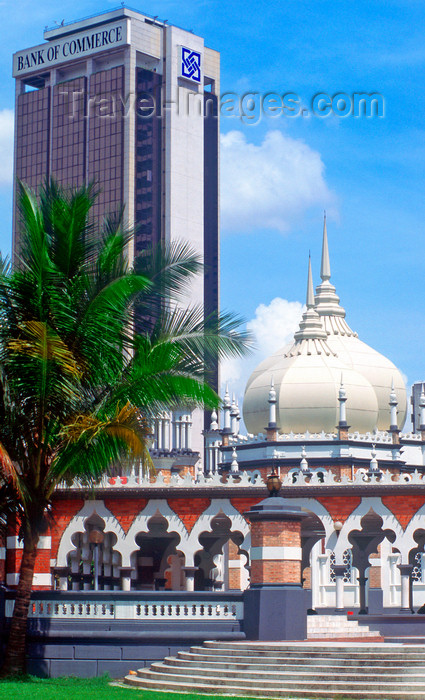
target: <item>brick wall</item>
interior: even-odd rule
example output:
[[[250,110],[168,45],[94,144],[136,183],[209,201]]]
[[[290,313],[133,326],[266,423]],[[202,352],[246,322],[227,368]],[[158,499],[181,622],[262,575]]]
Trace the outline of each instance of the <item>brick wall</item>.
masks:
[[[425,499],[423,496],[402,494],[404,495],[401,497],[396,495],[392,496],[383,496],[381,500],[384,505],[395,515],[401,526],[405,529],[413,516],[425,503]]]
[[[301,562],[288,560],[286,561],[278,560],[258,560],[251,563],[251,579],[252,583],[300,583],[301,579]]]
[[[177,514],[184,524],[189,533],[190,532],[201,514],[209,507],[211,500],[207,498],[198,498],[193,500],[185,498],[177,498],[175,499],[168,499],[168,504],[173,511]]]
[[[118,521],[123,529],[125,533],[127,533],[136,516],[145,508],[148,502],[148,499],[120,498],[118,499],[105,499],[104,503],[106,508],[111,511]]]
[[[343,496],[339,497],[335,496],[330,496],[328,497],[316,497],[316,500],[326,508],[334,521],[340,521],[344,523],[352,512],[361,504],[361,497],[350,496],[349,498]]]
[[[261,521],[252,524],[252,535],[251,544],[253,547],[260,546],[294,546],[301,547],[300,521],[279,521],[275,522]]]

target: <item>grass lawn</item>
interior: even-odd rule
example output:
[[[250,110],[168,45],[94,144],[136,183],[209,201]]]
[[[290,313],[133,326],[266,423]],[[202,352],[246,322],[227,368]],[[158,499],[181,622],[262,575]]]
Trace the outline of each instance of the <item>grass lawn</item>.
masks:
[[[194,694],[183,694],[148,691],[129,688],[128,689],[111,686],[109,684],[110,679],[106,677],[91,679],[64,678],[54,679],[42,679],[30,676],[23,680],[0,680],[0,699],[9,700],[180,700],[194,700],[199,697],[205,700],[216,700],[216,696],[201,696]],[[231,700],[237,700],[233,696]]]

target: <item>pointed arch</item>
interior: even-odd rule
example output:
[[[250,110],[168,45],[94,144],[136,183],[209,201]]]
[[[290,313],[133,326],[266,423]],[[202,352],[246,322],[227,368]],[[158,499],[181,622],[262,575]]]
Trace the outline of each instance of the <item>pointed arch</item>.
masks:
[[[111,512],[105,505],[103,500],[92,500],[85,502],[83,507],[80,510],[71,520],[63,533],[59,544],[57,556],[57,567],[65,567],[67,564],[67,558],[69,553],[76,550],[76,547],[72,541],[73,535],[80,532],[83,533],[85,523],[91,516],[96,515],[100,517],[105,523],[105,532],[110,532],[116,534],[117,541],[113,548],[123,556],[124,547],[125,533],[119,522]]]
[[[125,539],[126,551],[126,559],[129,563],[124,565],[129,566],[132,554],[140,548],[136,543],[136,536],[141,533],[148,533],[149,529],[148,524],[150,519],[157,514],[161,515],[167,522],[167,532],[176,532],[180,537],[180,541],[176,549],[184,553],[185,544],[188,538],[188,534],[183,522],[175,512],[170,507],[166,499],[154,499],[149,501],[145,507],[134,519],[128,531]]]
[[[231,503],[229,499],[213,499],[210,505],[200,516],[193,527],[187,542],[186,565],[193,566],[193,561],[195,553],[200,548],[199,537],[202,532],[212,532],[212,520],[221,512],[230,520],[232,531],[236,531],[242,533],[243,539],[240,549],[248,553],[250,549],[250,529],[249,525],[245,519],[236,509]]]

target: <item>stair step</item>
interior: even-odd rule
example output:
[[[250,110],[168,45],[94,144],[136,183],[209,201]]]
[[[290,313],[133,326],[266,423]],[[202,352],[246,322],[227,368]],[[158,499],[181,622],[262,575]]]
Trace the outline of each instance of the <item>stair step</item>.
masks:
[[[176,675],[215,678],[221,678],[224,683],[227,679],[244,682],[247,680],[246,670],[236,669],[213,669],[207,665],[198,667],[182,665],[175,665],[168,662],[155,662],[150,666],[150,671],[156,673],[163,673],[174,677]],[[407,673],[389,674],[385,671],[380,673],[373,669],[368,674],[363,668],[360,681],[358,673],[342,669],[338,673],[338,680],[345,683],[350,682],[360,683],[378,682],[389,683],[389,675],[391,675],[391,684],[425,683],[425,669],[421,672],[411,670]],[[277,670],[266,669],[256,670],[249,668],[249,682],[273,683],[282,681],[299,682],[300,678],[299,671]],[[324,682],[332,682],[336,675],[325,668],[313,670],[303,671],[302,677],[303,681]],[[142,669],[137,673],[141,678],[149,674],[148,669]]]
[[[272,690],[262,688],[243,689],[236,685],[225,687],[222,694],[246,697],[265,698],[293,698],[309,700],[313,698],[320,698],[324,700],[341,699],[341,689],[328,686],[324,689],[310,688],[306,690],[299,689],[295,690],[284,687]],[[141,680],[134,676],[128,676],[124,679],[126,684],[145,689],[168,691],[173,691],[177,693],[193,693],[195,689],[197,694],[217,695],[218,690],[216,684],[197,684],[195,688],[193,684],[180,682],[177,684],[165,681]],[[403,690],[402,692],[385,690],[385,700],[424,700],[424,689],[414,690]],[[382,700],[382,690],[356,690],[350,692],[350,698],[357,700]]]
[[[278,642],[271,643],[249,642],[221,642],[209,641],[198,647],[193,647],[188,651],[179,652],[176,657],[167,657],[161,662],[154,662],[150,668],[138,669],[137,674],[126,676],[125,683],[141,689],[220,695],[237,695],[248,698],[319,698],[331,700],[340,698],[366,700],[408,700],[425,700],[425,645],[383,644],[379,642],[370,645],[352,643]]]
[[[247,669],[252,668],[264,669],[266,666],[277,665],[284,667],[288,666],[298,669],[304,666],[317,665],[323,668],[323,658],[311,658],[308,656],[300,656],[289,659],[278,657],[268,657],[266,663],[263,657],[251,657],[247,658],[243,661],[235,661],[234,657],[223,655],[219,657],[206,654],[196,654],[180,651],[176,657],[167,657],[166,661],[173,659],[177,661],[181,660],[188,664],[206,663],[214,667],[234,667]],[[387,658],[375,660],[369,658],[365,659],[356,659],[333,657],[329,657],[325,659],[327,666],[343,668],[354,666],[364,668],[373,668],[385,670],[385,672],[391,672],[394,668],[394,658]],[[425,669],[425,658],[422,660],[411,660],[410,658],[397,661],[397,666],[401,667],[405,664],[416,667]]]
[[[407,655],[418,660],[425,660],[425,647],[418,649],[419,645],[411,648],[401,646],[396,650],[391,645],[378,643],[372,647],[373,651],[369,651],[364,645],[351,647],[349,644],[338,647],[336,642],[333,648],[329,642],[324,646],[314,646],[306,643],[291,647],[287,646],[282,648],[277,641],[272,647],[252,645],[251,647],[237,646],[237,642],[234,647],[224,646],[211,646],[219,643],[205,642],[203,647],[191,647],[191,653],[208,653],[215,656],[226,651],[226,655],[252,657],[250,656],[286,658],[308,654],[310,658],[315,657],[326,658],[336,656],[340,658],[390,658],[394,660],[403,658]]]

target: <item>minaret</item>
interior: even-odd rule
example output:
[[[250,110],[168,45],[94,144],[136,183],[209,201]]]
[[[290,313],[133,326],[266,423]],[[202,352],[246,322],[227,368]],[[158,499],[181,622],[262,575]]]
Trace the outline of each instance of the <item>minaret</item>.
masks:
[[[236,401],[236,405],[237,413],[235,420],[236,420],[236,435],[239,435],[240,429],[240,422],[241,418],[239,404],[238,398]]]
[[[230,416],[231,420],[231,430],[233,435],[236,436],[238,433],[237,418],[238,414],[238,410],[235,397],[235,395],[233,392],[232,400]]]
[[[422,384],[422,388],[421,393],[419,398],[420,418],[420,422],[419,429],[421,433],[421,437],[422,441],[425,441],[425,401],[424,384]]]
[[[211,414],[211,422],[208,430],[204,430],[203,432],[205,444],[205,473],[210,477],[217,471],[220,460],[219,457],[219,449],[221,441],[221,437],[219,429],[217,412],[214,409]]]
[[[274,381],[272,376],[271,381],[268,403],[269,403],[269,420],[268,424],[266,428],[266,441],[276,441],[278,437],[278,430],[276,420],[276,402],[277,404],[276,392],[274,386]]]
[[[228,385],[226,385],[226,389],[225,394],[223,401],[223,405],[224,423],[223,428],[221,432],[222,438],[222,442],[223,446],[227,446],[229,443],[229,437],[232,433],[231,424],[231,406],[230,397],[228,389]]]
[[[322,282],[316,289],[315,306],[317,312],[321,318],[328,336],[336,334],[348,336],[358,336],[348,325],[345,319],[345,311],[340,305],[340,300],[336,292],[335,288],[330,281],[331,273],[328,242],[326,218],[326,212],[324,218],[322,247],[321,268],[320,274]]]
[[[348,431],[349,427],[346,420],[346,405],[347,397],[345,388],[343,384],[343,376],[341,373],[341,380],[339,392],[338,396],[339,406],[339,413],[338,434],[338,440],[348,440]]]
[[[390,424],[389,431],[392,435],[392,440],[393,444],[400,444],[400,431],[398,427],[397,420],[397,410],[398,402],[397,397],[394,386],[394,380],[392,380],[392,384],[391,388],[389,404],[390,406]]]

